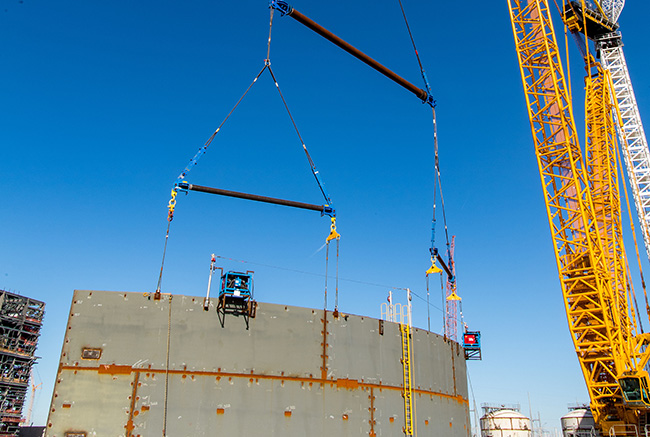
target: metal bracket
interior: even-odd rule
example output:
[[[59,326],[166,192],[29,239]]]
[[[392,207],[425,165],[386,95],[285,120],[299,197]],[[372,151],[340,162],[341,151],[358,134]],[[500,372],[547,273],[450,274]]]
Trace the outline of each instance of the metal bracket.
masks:
[[[286,1],[280,0],[270,0],[269,3],[269,8],[272,8],[281,12],[281,16],[287,15],[291,15],[293,11],[293,10],[292,6],[287,3]]]
[[[436,101],[431,94],[427,93],[427,96],[425,100],[423,100],[423,103],[425,103],[429,105],[433,108],[434,108],[437,106],[437,102]]]

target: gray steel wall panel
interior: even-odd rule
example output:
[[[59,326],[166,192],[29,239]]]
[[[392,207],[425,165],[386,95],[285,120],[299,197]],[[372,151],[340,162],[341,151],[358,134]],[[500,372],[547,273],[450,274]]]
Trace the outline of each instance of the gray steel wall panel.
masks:
[[[323,353],[323,311],[279,305],[261,304],[247,331],[242,317],[227,316],[222,329],[213,306],[208,312],[203,311],[202,298],[175,295],[170,302],[168,294],[157,301],[146,294],[105,292],[75,291],[47,431],[48,436],[64,437],[66,431],[81,430],[93,436],[161,436],[165,412],[165,383],[167,374],[167,436],[245,435],[250,436],[351,436],[368,435],[393,436],[402,434],[403,418],[402,378],[400,333],[397,324],[384,323],[382,336],[379,332],[379,321],[372,318],[341,314],[338,319],[327,313],[326,378],[322,379]],[[468,437],[469,426],[466,376],[462,349],[436,334],[414,329],[413,336],[414,359],[413,368],[415,395],[418,435]],[[102,348],[99,360],[80,358],[83,347]],[[168,331],[170,335],[169,367],[166,371]]]

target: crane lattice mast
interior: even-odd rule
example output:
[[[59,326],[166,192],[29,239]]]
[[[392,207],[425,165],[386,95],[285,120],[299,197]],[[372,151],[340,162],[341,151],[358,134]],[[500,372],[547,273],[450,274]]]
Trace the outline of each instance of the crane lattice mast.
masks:
[[[454,256],[455,248],[455,236],[452,236],[451,244],[449,250],[449,269],[451,270],[452,276],[447,278],[446,285],[446,295],[445,304],[446,308],[445,319],[445,333],[446,337],[458,343],[458,318],[460,297],[456,293],[455,266],[455,260]]]
[[[509,0],[509,9],[517,53],[547,212],[570,331],[592,402],[592,410],[597,423],[609,416],[618,416],[618,411],[611,406],[623,403],[617,379],[626,355],[622,343],[616,340],[620,337],[620,322],[610,308],[610,303],[617,300],[611,285],[609,268],[601,243],[599,225],[585,173],[582,153],[579,145],[571,103],[547,0]]]
[[[636,100],[625,57],[620,32],[615,32],[599,37],[596,43],[599,49],[602,62],[605,68],[610,71],[614,88],[615,97],[621,113],[622,123],[619,134],[620,141],[623,145],[623,154],[641,229],[648,258],[650,259],[650,153],[640,114]]]
[[[615,120],[619,119],[617,100],[612,97],[616,87],[609,72],[596,62],[587,50],[582,50],[588,73],[585,79],[586,97],[586,143],[584,159],[578,141],[569,92],[563,70],[547,0],[508,0],[510,15],[538,164],[570,331],[589,394],[594,418],[604,433],[619,435],[621,431],[637,430],[650,406],[650,393],[646,366],[650,353],[650,335],[637,333],[637,322],[631,301],[631,285],[629,280],[622,234]],[[615,0],[599,3],[569,0],[565,5],[562,18],[573,33],[604,35],[617,27],[611,20],[620,13],[622,1]]]

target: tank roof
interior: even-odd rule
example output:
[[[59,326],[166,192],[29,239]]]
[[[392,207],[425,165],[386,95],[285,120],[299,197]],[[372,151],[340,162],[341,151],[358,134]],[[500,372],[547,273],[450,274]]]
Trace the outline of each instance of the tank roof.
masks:
[[[524,419],[531,420],[521,413],[517,411],[508,409],[502,409],[504,410],[494,411],[486,414],[484,417],[499,418],[513,418]]]
[[[588,409],[587,409],[581,408],[583,409],[576,409],[571,411],[562,417],[562,419],[571,418],[581,418],[586,417],[593,418],[592,412]]]

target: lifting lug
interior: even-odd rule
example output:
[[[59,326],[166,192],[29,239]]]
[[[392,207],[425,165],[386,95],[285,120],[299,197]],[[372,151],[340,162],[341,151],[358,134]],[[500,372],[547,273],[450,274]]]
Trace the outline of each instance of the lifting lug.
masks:
[[[328,205],[324,205],[321,214],[321,216],[325,216],[326,215],[330,217],[335,217],[336,214],[334,208]]]
[[[287,15],[291,15],[293,11],[293,10],[292,6],[287,3],[286,1],[280,0],[270,0],[269,3],[269,8],[271,8],[280,11],[281,15],[282,16]]]

